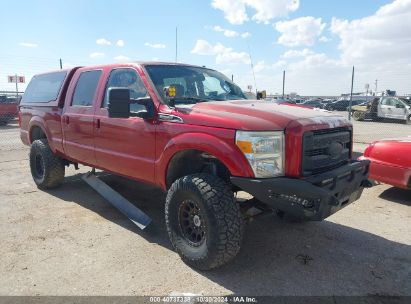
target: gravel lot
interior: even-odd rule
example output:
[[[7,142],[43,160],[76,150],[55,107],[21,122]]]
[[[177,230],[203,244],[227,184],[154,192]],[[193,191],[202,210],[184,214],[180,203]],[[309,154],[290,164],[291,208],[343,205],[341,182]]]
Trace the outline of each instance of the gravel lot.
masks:
[[[68,170],[66,181],[61,188],[46,192],[38,190],[31,179],[28,163],[28,148],[20,145],[16,125],[0,128],[0,242],[0,295],[167,295],[173,293],[190,293],[208,295],[242,294],[251,295],[411,295],[411,192],[380,185],[366,190],[360,200],[322,222],[296,224],[286,223],[274,216],[263,217],[248,224],[242,250],[234,262],[216,271],[200,272],[187,267],[172,250],[165,230],[163,213],[164,195],[160,190],[114,176],[104,176],[104,180],[153,218],[154,224],[144,231],[140,230],[84,183],[79,175],[89,169],[83,167],[80,171]],[[371,134],[380,124],[367,122],[355,123],[358,138],[366,138],[369,143]],[[388,137],[409,134],[410,126],[392,124],[396,127],[384,128],[381,136]],[[357,143],[354,148],[359,152],[366,146]]]

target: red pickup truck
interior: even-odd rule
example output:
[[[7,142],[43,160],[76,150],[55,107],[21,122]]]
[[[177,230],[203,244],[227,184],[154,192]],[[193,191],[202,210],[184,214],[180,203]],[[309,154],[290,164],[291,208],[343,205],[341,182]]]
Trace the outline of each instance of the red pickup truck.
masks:
[[[16,117],[17,117],[18,109],[18,101],[16,101],[16,98],[12,99],[8,98],[5,96],[0,96],[0,125],[7,125],[10,121]]]
[[[257,100],[247,100],[241,89],[221,73],[207,68],[183,64],[147,62],[73,68],[34,76],[27,88],[20,105],[21,140],[27,145],[31,145],[30,158],[31,174],[40,189],[54,188],[63,182],[66,166],[82,164],[155,185],[166,191],[165,214],[167,229],[172,245],[186,263],[199,269],[211,269],[222,265],[233,259],[239,251],[242,239],[244,218],[242,210],[246,210],[247,203],[255,202],[291,216],[306,220],[322,220],[359,198],[364,188],[368,186],[369,160],[352,160],[352,125],[345,119],[335,114]],[[233,194],[239,191],[249,192],[255,199],[246,202],[238,202]]]

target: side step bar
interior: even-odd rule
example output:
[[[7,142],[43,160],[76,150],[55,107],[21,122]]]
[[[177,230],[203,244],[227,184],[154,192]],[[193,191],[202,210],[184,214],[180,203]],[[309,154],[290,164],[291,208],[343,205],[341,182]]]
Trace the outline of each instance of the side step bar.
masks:
[[[151,218],[138,208],[131,203],[125,198],[101,180],[95,175],[94,171],[87,173],[82,176],[82,179],[90,186],[115,207],[126,216],[135,224],[141,229],[145,228],[152,222]]]

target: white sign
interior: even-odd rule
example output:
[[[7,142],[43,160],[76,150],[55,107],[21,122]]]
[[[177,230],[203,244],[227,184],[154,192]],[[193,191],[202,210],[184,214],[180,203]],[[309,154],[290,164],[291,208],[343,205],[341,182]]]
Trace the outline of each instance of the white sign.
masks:
[[[8,82],[11,83],[25,83],[25,76],[20,76],[14,75],[16,76],[10,76],[9,74],[8,78]],[[17,76],[17,80],[16,78]]]

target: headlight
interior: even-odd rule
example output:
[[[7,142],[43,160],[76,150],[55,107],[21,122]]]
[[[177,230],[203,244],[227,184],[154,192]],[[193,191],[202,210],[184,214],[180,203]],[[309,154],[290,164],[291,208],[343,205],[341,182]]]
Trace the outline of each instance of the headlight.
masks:
[[[246,157],[253,171],[256,178],[266,178],[284,175],[284,135],[283,131],[275,132],[273,132],[236,131],[236,144]]]

